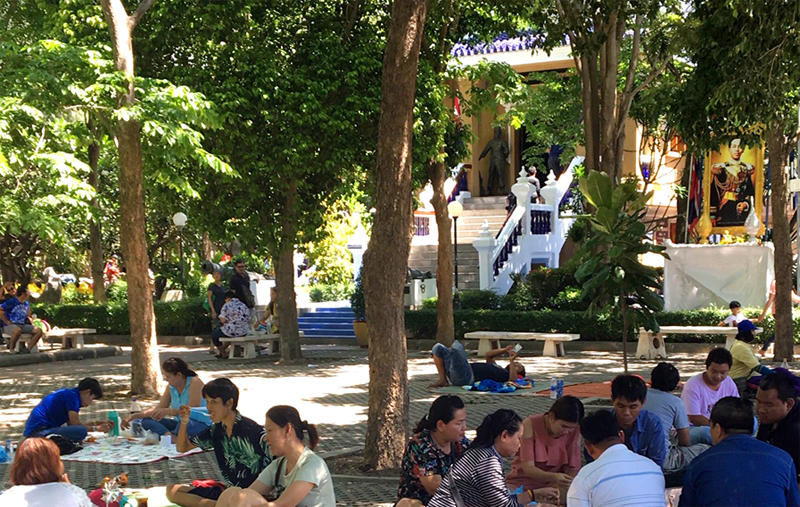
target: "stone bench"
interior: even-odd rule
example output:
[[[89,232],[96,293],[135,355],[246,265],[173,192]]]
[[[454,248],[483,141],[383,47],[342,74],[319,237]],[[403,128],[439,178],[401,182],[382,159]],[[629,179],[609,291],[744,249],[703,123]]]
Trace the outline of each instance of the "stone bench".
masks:
[[[533,340],[545,342],[543,352],[543,356],[554,357],[561,357],[565,355],[564,342],[580,340],[580,335],[576,334],[554,333],[526,332],[508,332],[486,331],[477,331],[473,332],[465,333],[464,339],[471,340],[479,340],[478,355],[485,355],[489,350],[501,348],[500,340],[521,341],[528,341]]]
[[[231,352],[229,357],[240,357],[248,359],[257,357],[256,348],[257,344],[263,342],[267,342],[268,354],[274,354],[279,352],[280,334],[249,334],[241,337],[221,337],[220,342],[231,344]],[[299,335],[301,339],[304,335],[304,333],[300,330]]]
[[[90,334],[96,334],[96,330],[89,328],[67,328],[61,329],[57,328],[43,334],[43,338],[49,339],[51,350],[53,347],[53,338],[61,338],[62,342],[62,348],[66,349],[71,348],[84,348],[85,344],[85,335]],[[22,333],[15,347],[15,352],[19,352],[19,347],[23,340],[27,341],[33,336],[28,333]],[[3,333],[3,337],[10,340],[11,336],[9,332],[4,329]],[[31,354],[38,352],[38,342],[31,350]]]
[[[730,349],[738,332],[737,327],[707,326],[661,326],[659,331],[656,335],[652,331],[644,330],[640,331],[636,353],[636,357],[640,359],[667,359],[664,339],[665,335],[676,334],[719,335],[726,335],[726,343],[725,348]],[[757,333],[764,330],[761,328],[757,328]]]

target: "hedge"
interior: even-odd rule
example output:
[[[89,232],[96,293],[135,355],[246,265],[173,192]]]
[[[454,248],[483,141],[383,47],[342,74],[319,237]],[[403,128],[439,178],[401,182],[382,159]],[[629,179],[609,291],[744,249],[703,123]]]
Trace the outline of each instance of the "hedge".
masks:
[[[622,337],[621,321],[603,313],[592,316],[580,311],[563,311],[551,310],[529,311],[479,310],[456,310],[454,314],[456,338],[463,338],[464,333],[482,330],[528,332],[554,332],[580,334],[582,340],[593,341],[621,341]],[[729,314],[729,310],[717,309],[704,309],[691,311],[663,312],[656,315],[660,325],[716,325]],[[437,322],[435,310],[423,309],[405,312],[405,325],[408,337],[416,339],[435,339]],[[675,335],[670,338],[670,342],[701,343],[725,343],[725,336],[689,335]],[[774,321],[769,317],[760,326],[764,328],[762,335],[768,336],[773,332]],[[800,344],[800,318],[794,320],[794,342]],[[744,310],[746,315],[753,317],[760,313],[757,309]],[[636,336],[629,338],[636,341]]]
[[[64,328],[74,328],[79,327],[96,329],[98,334],[125,335],[130,334],[130,329],[127,302],[116,302],[103,305],[77,304],[47,304],[35,305],[32,311],[40,318],[46,320],[53,326]],[[154,308],[158,335],[168,336],[211,334],[211,319],[203,308],[201,299],[174,302],[154,302]]]

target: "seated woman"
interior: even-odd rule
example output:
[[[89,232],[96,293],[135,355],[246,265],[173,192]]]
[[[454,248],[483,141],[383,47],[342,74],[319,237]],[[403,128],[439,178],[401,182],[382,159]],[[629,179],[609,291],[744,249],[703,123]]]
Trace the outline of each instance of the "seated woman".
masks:
[[[58,446],[49,439],[34,437],[26,439],[19,445],[9,472],[9,481],[12,487],[0,495],[0,502],[3,506],[26,507],[92,507],[88,496],[82,489],[70,484],[60,457]]]
[[[579,424],[584,415],[584,407],[581,401],[573,396],[565,396],[555,401],[547,413],[533,415],[523,421],[523,433],[518,454],[512,464],[512,469],[508,477],[508,482],[512,489],[521,486],[525,489],[534,489],[551,486],[567,490],[581,466],[581,444]]]
[[[226,489],[217,501],[217,507],[246,507],[257,506],[280,507],[335,507],[336,503],[331,476],[325,461],[313,452],[318,442],[318,436],[315,426],[301,420],[298,411],[292,406],[275,406],[268,411],[266,417],[266,440],[272,454],[275,458],[251,485],[247,490],[236,487]],[[303,444],[305,432],[309,438],[308,447]]]
[[[190,437],[198,434],[212,423],[206,408],[206,401],[202,394],[204,384],[184,360],[177,357],[173,357],[163,361],[162,368],[166,379],[169,385],[165,391],[156,407],[145,411],[133,414],[122,421],[122,427],[128,427],[131,420],[142,419],[142,427],[159,435],[170,433],[177,435],[180,426],[179,407],[186,405],[192,408],[188,429],[188,433]]]
[[[518,451],[523,430],[521,418],[512,410],[501,409],[486,417],[477,429],[477,435],[470,448],[450,469],[433,498],[428,502],[428,507],[481,507],[485,506],[498,507],[517,507],[531,502],[558,501],[558,490],[554,488],[543,488],[536,490],[528,490],[518,494],[509,493],[503,474],[502,459],[514,456]]]
[[[768,375],[775,372],[766,366],[761,365],[750,344],[754,341],[756,328],[752,321],[748,320],[743,320],[737,325],[738,331],[730,351],[733,359],[729,374],[735,383],[739,391],[740,396],[744,395],[747,385],[748,378],[754,375]]]
[[[421,419],[414,430],[414,434],[406,446],[402,462],[402,469],[396,507],[417,507],[428,504],[440,485],[443,478],[453,464],[469,447],[469,440],[465,437],[466,423],[466,412],[463,401],[456,395],[444,395],[436,399],[432,404],[427,415]]]

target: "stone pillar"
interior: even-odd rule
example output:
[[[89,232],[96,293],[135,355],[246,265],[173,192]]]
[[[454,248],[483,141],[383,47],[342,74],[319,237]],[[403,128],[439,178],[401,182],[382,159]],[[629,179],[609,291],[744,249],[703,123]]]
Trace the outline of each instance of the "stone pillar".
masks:
[[[521,221],[523,230],[523,235],[529,235],[531,226],[530,221],[530,202],[529,196],[531,192],[531,186],[527,178],[527,174],[524,168],[522,168],[519,173],[516,183],[512,186],[511,190],[517,198],[517,206],[522,208],[524,211]]]
[[[481,290],[490,290],[493,279],[493,269],[491,256],[495,248],[497,243],[495,238],[489,227],[488,220],[485,220],[482,226],[477,239],[473,241],[473,247],[479,252],[479,278]]]
[[[540,192],[545,204],[552,206],[552,210],[550,218],[551,222],[551,231],[556,232],[558,224],[558,207],[559,203],[558,195],[557,182],[552,170],[547,177],[545,188],[542,188]]]

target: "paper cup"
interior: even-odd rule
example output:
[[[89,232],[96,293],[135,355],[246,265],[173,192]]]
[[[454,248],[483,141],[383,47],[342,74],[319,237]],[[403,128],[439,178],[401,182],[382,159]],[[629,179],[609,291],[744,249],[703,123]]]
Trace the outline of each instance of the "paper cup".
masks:
[[[160,437],[160,445],[165,447],[169,447],[172,445],[171,436],[169,435],[164,435]]]

